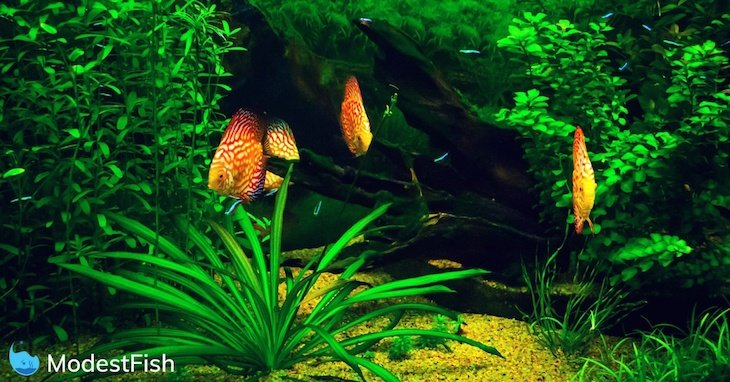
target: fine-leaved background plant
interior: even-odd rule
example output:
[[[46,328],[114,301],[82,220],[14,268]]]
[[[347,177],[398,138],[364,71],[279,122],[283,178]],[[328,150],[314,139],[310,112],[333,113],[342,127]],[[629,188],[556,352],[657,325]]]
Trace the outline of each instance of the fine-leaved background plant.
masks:
[[[522,80],[526,89],[515,92],[514,104],[499,111],[496,118],[520,133],[541,200],[542,219],[558,227],[572,222],[572,214],[566,222],[564,212],[571,205],[572,134],[577,124],[586,132],[588,150],[595,170],[598,186],[595,205],[591,215],[596,227],[595,236],[588,237],[581,259],[596,261],[613,274],[612,281],[629,283],[633,287],[661,283],[686,287],[699,286],[717,294],[726,289],[730,265],[727,216],[730,173],[728,166],[730,106],[726,77],[722,74],[728,63],[727,54],[713,38],[730,20],[727,14],[719,15],[704,29],[692,24],[683,35],[668,36],[661,30],[675,31],[680,20],[692,23],[697,21],[695,5],[665,7],[663,17],[652,26],[644,25],[641,39],[631,37],[631,31],[619,30],[610,25],[623,17],[617,12],[579,24],[564,20],[555,20],[544,14],[526,12],[509,27],[509,35],[497,42],[523,69]],[[635,59],[620,57],[627,51],[636,54]]]
[[[76,307],[92,295],[76,294],[82,287],[66,272],[56,273],[46,259],[55,254],[68,254],[81,259],[96,251],[108,250],[124,243],[132,247],[140,245],[136,238],[113,229],[104,214],[122,205],[127,216],[149,219],[161,232],[160,217],[173,213],[199,218],[207,211],[222,210],[216,197],[202,190],[208,161],[214,150],[211,140],[226,117],[220,113],[219,101],[230,88],[225,83],[224,55],[243,48],[233,46],[236,30],[232,28],[212,2],[165,0],[138,2],[115,0],[90,0],[79,4],[47,0],[33,1],[21,0],[0,3],[0,140],[3,231],[0,252],[3,268],[0,318],[9,325],[2,327],[18,336],[52,327],[60,341],[68,338],[67,329],[77,327]],[[48,336],[35,335],[34,342],[43,342]]]

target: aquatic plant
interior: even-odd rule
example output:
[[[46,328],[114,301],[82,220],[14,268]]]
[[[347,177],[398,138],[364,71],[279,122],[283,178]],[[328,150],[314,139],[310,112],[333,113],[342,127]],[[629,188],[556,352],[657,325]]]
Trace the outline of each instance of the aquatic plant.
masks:
[[[0,255],[10,277],[0,279],[1,321],[11,323],[14,330],[32,325],[36,341],[43,341],[42,328],[64,341],[71,323],[79,323],[78,316],[72,317],[79,288],[75,279],[45,263],[49,253],[68,253],[80,257],[96,250],[105,250],[120,241],[136,246],[135,238],[112,229],[103,213],[122,205],[129,215],[156,221],[167,213],[185,213],[198,220],[206,209],[223,209],[212,194],[193,191],[202,182],[211,148],[208,137],[216,133],[212,125],[223,119],[219,104],[229,87],[221,81],[229,74],[223,66],[223,55],[244,49],[236,46],[234,37],[240,29],[231,28],[213,3],[190,0],[159,0],[152,2],[116,0],[89,0],[80,5],[50,0],[22,1],[0,3],[0,153],[2,160],[0,187],[7,202],[0,206],[4,229]]]
[[[602,358],[587,358],[576,376],[577,381],[694,381],[703,382],[726,381],[730,379],[730,310],[709,311],[691,319],[689,332],[685,334],[676,327],[664,324],[656,326],[651,332],[641,332],[638,342],[630,338],[623,339],[611,347]],[[669,332],[679,333],[673,335]]]
[[[351,19],[361,17],[377,19],[386,19],[403,30],[427,50],[449,49],[456,53],[455,47],[479,49],[497,38],[491,38],[505,29],[507,20],[503,17],[505,13],[511,13],[511,3],[501,1],[489,1],[485,2],[473,1],[449,2],[431,1],[421,2],[409,0],[398,3],[391,3],[374,0],[337,2],[323,1],[258,0],[251,2],[264,12],[275,27],[290,37],[301,39],[320,54],[340,56],[352,48],[363,50],[364,44],[351,44],[352,41],[363,43],[349,23]]]
[[[439,337],[421,337],[416,341],[415,346],[421,348],[434,349],[442,347],[449,351],[451,350],[446,343],[446,339]],[[431,330],[435,331],[453,333],[457,333],[460,320],[459,322],[458,320],[453,330],[449,327],[450,321],[446,316],[435,315]]]
[[[570,137],[577,124],[584,128],[598,184],[595,206],[591,215],[596,225],[596,237],[588,239],[582,259],[595,261],[614,274],[611,281],[628,283],[635,287],[660,282],[684,285],[711,284],[718,291],[727,286],[730,264],[725,243],[730,234],[726,228],[730,183],[728,178],[730,98],[724,91],[727,80],[721,73],[728,60],[718,43],[712,41],[716,30],[730,24],[730,16],[724,15],[705,28],[698,28],[683,35],[680,43],[640,27],[646,34],[642,40],[631,39],[628,32],[615,30],[609,19],[598,17],[582,26],[566,20],[551,21],[547,15],[526,12],[523,18],[516,18],[508,33],[499,43],[524,69],[522,78],[528,90],[515,92],[514,106],[502,109],[496,117],[520,132],[524,139],[523,146],[540,194],[543,220],[559,225],[572,223],[573,215],[563,224],[564,210],[570,206]],[[672,31],[678,19],[695,22],[686,6],[667,9],[663,24]],[[635,59],[615,61],[617,47],[637,48],[652,42],[651,49],[637,49]],[[651,78],[652,85],[648,86],[644,78]],[[641,109],[629,113],[629,107]]]
[[[532,311],[525,316],[530,323],[530,330],[556,357],[561,350],[564,355],[573,356],[582,354],[601,333],[619,322],[621,318],[642,304],[627,302],[628,292],[618,287],[610,286],[607,279],[598,279],[595,269],[584,268],[581,272],[577,266],[572,283],[571,290],[563,291],[556,287],[555,282],[557,275],[557,250],[550,255],[544,263],[536,261],[534,272],[530,274],[525,265],[522,266],[522,274],[532,301]],[[563,298],[567,299],[564,310],[558,307],[559,294],[567,294]]]
[[[388,358],[391,360],[402,360],[407,359],[414,348],[414,343],[413,339],[409,336],[404,336],[400,337],[397,337],[392,340],[388,349]]]
[[[375,53],[374,46],[352,26],[351,21],[358,18],[368,18],[387,21],[415,40],[430,58],[439,61],[450,80],[459,82],[458,87],[466,91],[471,98],[493,103],[499,98],[509,77],[502,75],[512,67],[503,57],[496,47],[495,41],[506,31],[507,25],[516,8],[529,9],[514,1],[427,1],[405,0],[397,2],[385,2],[377,0],[344,1],[272,0],[250,1],[264,14],[273,28],[288,39],[304,44],[343,76],[354,71],[362,73],[371,71],[372,57]],[[459,50],[475,50],[478,54],[464,54]],[[466,67],[470,73],[466,76],[462,75]]]
[[[406,311],[412,310],[439,314],[456,319],[456,314],[440,307],[421,303],[394,303],[354,317],[346,312],[355,304],[432,293],[452,292],[440,282],[483,275],[485,271],[479,269],[446,272],[394,281],[356,291],[361,284],[351,278],[365,263],[370,253],[364,253],[341,274],[339,281],[318,290],[313,289],[316,281],[337,258],[341,250],[370,223],[385,213],[389,205],[380,206],[348,229],[338,240],[296,273],[288,267],[283,267],[283,278],[280,274],[283,216],[291,170],[291,165],[277,196],[271,222],[268,259],[247,214],[240,206],[236,214],[251,249],[251,259],[246,255],[235,237],[213,220],[209,224],[220,237],[228,253],[227,260],[220,255],[209,239],[183,218],[176,219],[176,226],[186,233],[197,249],[195,253],[186,253],[171,242],[138,222],[115,213],[106,213],[108,218],[150,245],[150,253],[156,250],[165,257],[141,253],[119,251],[89,254],[89,260],[112,259],[138,265],[130,269],[122,268],[109,272],[96,269],[91,262],[74,263],[67,255],[50,259],[53,263],[111,287],[138,295],[147,301],[127,303],[122,308],[159,310],[164,326],[124,330],[111,335],[107,342],[96,346],[92,351],[98,354],[118,349],[156,356],[165,353],[179,364],[213,364],[230,373],[258,374],[288,367],[316,356],[345,362],[363,379],[362,366],[387,381],[398,381],[394,375],[365,358],[356,356],[367,351],[381,339],[389,337],[414,336],[438,337],[470,344],[490,354],[500,355],[496,349],[462,336],[432,330],[394,329]],[[345,336],[349,330],[381,318],[391,318],[386,326],[375,332]],[[297,316],[303,302],[316,297],[322,297],[304,319]],[[226,268],[225,260],[230,262],[232,270]],[[200,256],[206,261],[196,261]]]

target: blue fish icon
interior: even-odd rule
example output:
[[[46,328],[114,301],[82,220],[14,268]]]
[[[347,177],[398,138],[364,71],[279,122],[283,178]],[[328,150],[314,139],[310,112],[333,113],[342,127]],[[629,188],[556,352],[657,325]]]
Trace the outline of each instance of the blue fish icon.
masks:
[[[11,366],[15,372],[22,376],[28,376],[32,375],[39,369],[40,365],[40,361],[38,356],[31,356],[28,352],[24,351],[14,352],[14,343],[12,343],[9,350],[9,359]]]

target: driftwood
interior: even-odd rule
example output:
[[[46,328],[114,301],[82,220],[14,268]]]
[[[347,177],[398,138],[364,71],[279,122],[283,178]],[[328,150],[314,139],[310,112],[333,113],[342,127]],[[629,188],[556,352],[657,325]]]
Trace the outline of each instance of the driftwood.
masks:
[[[380,249],[386,257],[417,256],[447,257],[473,264],[484,263],[510,265],[520,253],[534,254],[536,247],[545,244],[534,207],[536,199],[529,192],[531,183],[515,134],[480,121],[462,104],[458,96],[412,40],[385,22],[355,23],[384,53],[375,62],[376,79],[397,86],[399,96],[397,105],[410,125],[427,133],[433,142],[449,152],[450,164],[436,163],[432,157],[408,152],[375,139],[367,156],[352,160],[339,135],[338,115],[342,89],[324,89],[319,77],[323,61],[304,47],[282,37],[269,25],[261,12],[250,6],[238,13],[239,19],[250,31],[246,45],[250,53],[249,61],[234,76],[240,79],[228,103],[230,111],[240,107],[250,107],[269,112],[288,121],[294,129],[301,156],[293,176],[294,187],[308,189],[328,197],[368,207],[387,201],[394,202],[386,220],[405,222],[408,228],[396,234],[380,236],[388,244]],[[374,155],[388,161],[389,171],[387,176],[361,164]],[[282,175],[284,165],[271,160],[271,170]],[[343,78],[349,73],[337,73]]]
[[[470,174],[472,188],[481,193],[492,196],[513,207],[528,212],[532,207],[525,202],[536,202],[535,196],[528,193],[533,181],[527,176],[527,165],[523,158],[523,151],[517,141],[517,133],[505,130],[479,120],[462,102],[459,96],[446,82],[442,74],[426,56],[414,40],[384,20],[353,20],[356,26],[377,45],[381,53],[375,59],[375,76],[382,82],[397,86],[399,95],[398,106],[410,125],[429,134],[435,142],[442,142],[455,158],[454,165],[463,173]]]

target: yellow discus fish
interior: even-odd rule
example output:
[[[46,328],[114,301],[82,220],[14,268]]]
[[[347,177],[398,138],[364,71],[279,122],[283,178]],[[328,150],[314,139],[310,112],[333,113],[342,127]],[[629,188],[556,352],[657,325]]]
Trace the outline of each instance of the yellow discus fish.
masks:
[[[584,223],[588,222],[591,232],[594,233],[593,224],[589,216],[594,204],[597,185],[595,181],[594,172],[588,154],[582,129],[577,125],[574,135],[573,152],[573,172],[572,179],[573,191],[572,196],[575,219],[575,230],[579,235],[582,231]]]
[[[370,130],[370,124],[364,107],[360,89],[357,80],[354,76],[349,76],[346,81],[344,97],[341,107],[340,121],[343,137],[348,148],[355,156],[359,156],[363,155],[368,151],[372,138],[372,134]]]
[[[299,160],[300,157],[294,136],[292,130],[286,122],[277,118],[272,118],[269,122],[266,128],[263,145],[264,154],[286,160]]]
[[[268,123],[263,141],[263,150],[265,155],[291,161],[292,160],[298,161],[300,157],[294,136],[292,130],[286,122],[277,118],[273,118]],[[281,185],[283,181],[282,177],[267,170],[265,176],[264,189],[268,194],[275,192]]]

